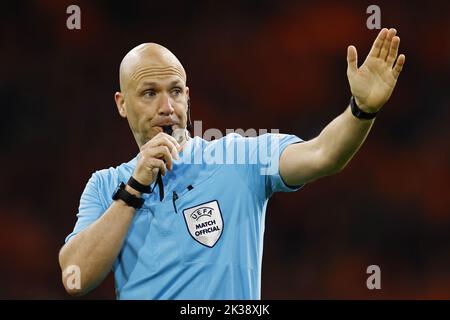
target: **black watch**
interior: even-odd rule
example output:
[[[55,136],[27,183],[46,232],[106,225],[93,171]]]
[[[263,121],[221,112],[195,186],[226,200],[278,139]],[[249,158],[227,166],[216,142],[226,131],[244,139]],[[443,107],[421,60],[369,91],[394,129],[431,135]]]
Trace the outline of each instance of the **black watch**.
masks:
[[[352,113],[356,118],[363,119],[367,120],[375,118],[377,116],[377,112],[372,113],[368,113],[360,109],[357,105],[354,97],[352,96],[350,100],[350,104]]]
[[[142,184],[135,179],[133,177],[131,175],[127,183],[130,187],[142,193],[152,193],[152,191],[150,185],[147,186]]]
[[[126,185],[122,182],[117,190],[112,197],[113,200],[116,200],[120,199],[124,201],[127,205],[132,207],[136,209],[140,209],[142,206],[145,200],[134,195],[128,192],[125,188]]]

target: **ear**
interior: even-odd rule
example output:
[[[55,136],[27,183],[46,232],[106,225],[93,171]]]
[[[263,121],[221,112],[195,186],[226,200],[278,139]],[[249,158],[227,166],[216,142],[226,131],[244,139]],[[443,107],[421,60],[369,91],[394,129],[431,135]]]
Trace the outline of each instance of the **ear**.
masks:
[[[120,92],[116,92],[114,96],[114,97],[118,111],[121,117],[126,118],[127,116],[125,101],[124,95]]]
[[[187,104],[187,109],[186,111],[187,113],[186,128],[188,132],[191,132],[192,128],[193,128],[190,113],[191,113],[190,106],[189,88],[187,87],[186,86]]]
[[[189,94],[189,87],[186,86],[186,91],[187,101],[189,102],[190,99]],[[188,108],[189,107],[189,103],[187,103]]]

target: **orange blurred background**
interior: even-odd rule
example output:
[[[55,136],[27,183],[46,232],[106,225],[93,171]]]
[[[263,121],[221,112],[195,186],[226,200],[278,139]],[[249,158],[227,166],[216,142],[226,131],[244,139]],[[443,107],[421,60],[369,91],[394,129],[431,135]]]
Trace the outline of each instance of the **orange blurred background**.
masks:
[[[203,128],[279,129],[308,140],[316,136],[324,126],[346,108],[350,94],[346,73],[346,47],[351,44],[358,48],[359,64],[363,61],[378,31],[366,28],[368,2],[319,1],[313,2],[256,0],[250,1],[146,1],[120,4],[107,1],[67,1],[44,0],[8,3],[0,14],[2,47],[0,87],[2,100],[1,145],[2,188],[0,206],[0,299],[69,299],[62,286],[57,256],[66,236],[73,229],[80,195],[92,171],[126,162],[136,154],[137,148],[127,124],[117,113],[112,94],[118,89],[118,67],[123,56],[133,47],[143,42],[158,42],[178,55],[188,74],[193,120],[203,120]],[[382,26],[396,28],[401,38],[400,52],[407,54],[406,65],[391,99],[380,114],[364,146],[343,173],[314,182],[296,193],[275,195],[268,204],[262,284],[262,299],[345,298],[350,299],[450,299],[450,89],[450,3],[445,1],[379,1]],[[66,7],[76,3],[81,9],[81,30],[67,30]],[[381,267],[381,290],[368,290],[366,268],[374,264]],[[111,275],[101,286],[84,298],[115,298]]]

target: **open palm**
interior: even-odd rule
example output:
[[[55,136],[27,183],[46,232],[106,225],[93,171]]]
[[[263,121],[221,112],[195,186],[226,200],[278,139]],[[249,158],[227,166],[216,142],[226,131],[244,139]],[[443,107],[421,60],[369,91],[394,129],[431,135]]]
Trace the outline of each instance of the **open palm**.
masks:
[[[397,57],[400,39],[396,34],[396,30],[383,28],[379,33],[364,63],[358,69],[357,64],[357,52],[354,46],[348,46],[347,61],[348,63],[347,74],[352,94],[355,98],[357,103],[360,108],[367,112],[377,112],[387,101],[391,95],[396,84],[398,78],[405,62],[405,55],[402,54]]]

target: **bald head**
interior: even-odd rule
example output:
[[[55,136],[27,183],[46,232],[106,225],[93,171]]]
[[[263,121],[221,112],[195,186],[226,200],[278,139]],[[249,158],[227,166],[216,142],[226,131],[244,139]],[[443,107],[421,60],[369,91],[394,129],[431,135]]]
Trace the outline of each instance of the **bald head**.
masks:
[[[131,82],[132,83],[137,83],[145,77],[153,77],[176,76],[178,77],[186,84],[187,79],[185,71],[179,60],[177,59],[175,55],[166,48],[156,43],[144,43],[134,48],[126,54],[121,63],[119,72],[120,82],[120,88],[122,92],[126,92]]]

